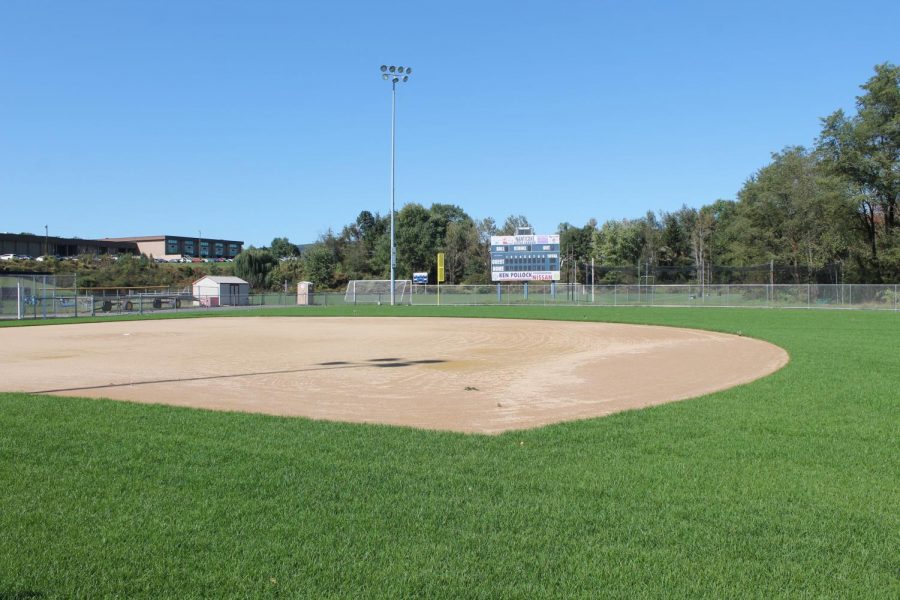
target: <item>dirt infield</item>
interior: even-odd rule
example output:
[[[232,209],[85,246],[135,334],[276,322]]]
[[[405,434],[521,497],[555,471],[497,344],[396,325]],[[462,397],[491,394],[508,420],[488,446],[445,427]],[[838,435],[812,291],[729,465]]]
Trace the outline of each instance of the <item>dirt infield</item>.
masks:
[[[0,389],[92,397],[368,423],[382,423],[467,432],[493,433],[606,414],[688,398],[752,381],[785,366],[789,356],[780,348],[757,340],[709,332],[662,327],[524,320],[412,318],[291,318],[250,317],[122,322],[0,329]]]

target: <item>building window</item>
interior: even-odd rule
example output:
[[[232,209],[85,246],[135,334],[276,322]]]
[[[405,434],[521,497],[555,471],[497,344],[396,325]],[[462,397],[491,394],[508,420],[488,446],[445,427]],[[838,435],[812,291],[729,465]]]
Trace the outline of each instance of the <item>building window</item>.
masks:
[[[208,257],[209,255],[209,242],[207,241],[201,241],[200,244],[200,256],[203,257]]]
[[[166,239],[166,254],[179,254],[179,245],[178,240],[172,239]]]
[[[218,259],[218,257],[222,257],[224,253],[224,243],[220,242],[216,242],[214,246],[215,248],[215,255]]]
[[[239,245],[234,243],[230,243],[229,245],[228,243],[228,256],[233,258],[234,257],[240,252],[239,247]]]
[[[184,242],[183,254],[191,255],[193,256],[195,251],[195,247],[194,242],[191,240]]]

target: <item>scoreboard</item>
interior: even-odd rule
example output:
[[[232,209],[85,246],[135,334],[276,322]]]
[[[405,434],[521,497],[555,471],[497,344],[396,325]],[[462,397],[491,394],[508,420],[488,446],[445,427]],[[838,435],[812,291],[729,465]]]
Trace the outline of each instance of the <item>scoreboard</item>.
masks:
[[[560,235],[516,235],[514,236],[491,236],[491,281],[560,281]]]

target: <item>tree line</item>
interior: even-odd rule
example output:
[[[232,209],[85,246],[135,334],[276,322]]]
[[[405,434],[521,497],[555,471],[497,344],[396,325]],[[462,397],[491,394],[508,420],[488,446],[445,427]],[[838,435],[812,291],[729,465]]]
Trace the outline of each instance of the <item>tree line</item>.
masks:
[[[773,154],[770,162],[748,177],[734,200],[717,200],[697,208],[685,206],[675,211],[650,211],[638,218],[598,222],[593,218],[581,226],[560,222],[563,281],[609,283],[648,281],[659,283],[689,282],[868,283],[900,283],[900,67],[886,63],[876,66],[872,77],[863,84],[852,115],[838,110],[822,119],[821,132],[810,147],[788,146]],[[233,273],[249,281],[256,290],[290,289],[299,280],[313,281],[319,289],[341,289],[351,279],[385,279],[389,277],[390,215],[365,210],[338,232],[330,230],[314,244],[298,246],[285,237],[275,238],[269,246],[244,250],[233,262]],[[412,202],[396,212],[397,277],[408,280],[415,271],[427,271],[435,282],[437,252],[444,252],[447,284],[481,284],[490,282],[489,236],[514,234],[518,227],[530,225],[525,215],[509,215],[501,224],[490,217],[476,220],[455,204],[437,203],[428,207]],[[232,263],[199,268],[156,264],[146,258],[124,257],[115,263],[111,259],[36,263],[25,269],[55,272],[77,272],[82,285],[100,286],[186,285],[204,273],[229,274]],[[13,267],[0,263],[0,272]]]
[[[646,277],[658,283],[687,281],[768,282],[898,282],[900,273],[900,67],[887,63],[878,65],[857,98],[855,115],[839,110],[822,119],[821,133],[811,147],[788,146],[772,155],[771,162],[748,177],[734,200],[717,200],[698,208],[685,206],[674,212],[648,212],[641,218],[597,222],[594,218],[581,227],[567,222],[560,223],[563,281],[630,282]],[[322,288],[341,288],[350,279],[380,279],[389,277],[389,216],[364,210],[338,233],[330,230],[314,244],[302,249],[283,238],[276,238],[269,248],[251,248],[236,259],[235,272],[260,287],[278,288],[303,278]],[[524,215],[510,215],[501,225],[492,218],[474,219],[456,204],[410,204],[396,212],[397,277],[407,279],[416,271],[427,271],[434,282],[437,252],[445,253],[446,283],[480,284],[490,282],[489,237],[511,234],[529,222]]]

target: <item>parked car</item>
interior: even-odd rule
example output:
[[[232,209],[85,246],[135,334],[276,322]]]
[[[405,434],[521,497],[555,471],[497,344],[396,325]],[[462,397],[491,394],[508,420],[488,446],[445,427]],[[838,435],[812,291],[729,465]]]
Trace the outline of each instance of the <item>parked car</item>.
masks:
[[[0,260],[6,261],[10,261],[15,259],[16,257],[15,255],[10,253],[11,254],[4,254],[0,255]]]

